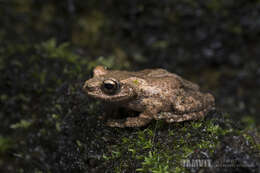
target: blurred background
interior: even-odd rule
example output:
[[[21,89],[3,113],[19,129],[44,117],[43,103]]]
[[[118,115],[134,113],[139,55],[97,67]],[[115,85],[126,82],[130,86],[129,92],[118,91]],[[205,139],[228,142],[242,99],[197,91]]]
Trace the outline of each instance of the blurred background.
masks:
[[[96,1],[65,0],[61,1],[45,0],[0,0],[0,123],[0,155],[4,156],[8,155],[7,150],[17,150],[17,140],[20,145],[25,145],[23,152],[17,152],[17,158],[25,156],[21,153],[30,153],[30,146],[35,144],[35,140],[30,142],[36,135],[46,134],[41,139],[47,143],[52,133],[43,130],[45,126],[59,128],[57,124],[52,125],[51,121],[56,118],[57,112],[62,115],[64,111],[57,102],[53,102],[53,95],[62,92],[64,88],[69,88],[71,83],[82,82],[91,76],[91,70],[97,65],[104,65],[112,69],[139,70],[146,68],[164,68],[200,85],[203,90],[211,92],[216,98],[218,109],[237,121],[255,127],[259,128],[260,96],[260,0],[151,0],[147,1],[133,0],[129,1],[111,0]],[[0,167],[6,170],[14,171],[16,166],[22,164],[18,161],[6,157],[0,160]],[[69,106],[78,104],[68,100],[65,105]],[[38,131],[29,129],[37,123]]]

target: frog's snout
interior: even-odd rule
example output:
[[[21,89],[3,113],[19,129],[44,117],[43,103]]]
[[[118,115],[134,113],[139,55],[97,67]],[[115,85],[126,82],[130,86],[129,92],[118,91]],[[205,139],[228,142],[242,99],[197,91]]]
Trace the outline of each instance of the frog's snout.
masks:
[[[83,90],[87,92],[91,92],[95,90],[95,86],[90,85],[88,82],[89,81],[86,81],[83,86]]]

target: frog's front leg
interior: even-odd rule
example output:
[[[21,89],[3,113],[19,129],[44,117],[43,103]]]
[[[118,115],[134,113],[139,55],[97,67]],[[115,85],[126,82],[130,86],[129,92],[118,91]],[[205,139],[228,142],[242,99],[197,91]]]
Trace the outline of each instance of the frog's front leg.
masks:
[[[152,119],[152,117],[144,113],[139,113],[141,114],[137,117],[129,117],[125,119],[121,119],[117,120],[116,119],[110,120],[105,124],[111,127],[118,127],[122,128],[127,127],[139,127],[147,125]]]
[[[148,99],[144,99],[143,102],[144,106],[145,104],[144,111],[139,114],[139,116],[135,117],[129,117],[124,120],[112,120],[108,121],[107,125],[113,127],[122,127],[120,128],[129,127],[139,127],[147,125],[151,120],[155,118],[158,113],[161,109],[162,108],[162,104],[159,100],[155,100],[152,102]]]
[[[152,101],[148,98],[149,99],[144,99],[143,102],[146,105],[145,108],[144,112],[140,113],[141,114],[137,117],[128,117],[125,122],[125,127],[139,127],[147,125],[153,118],[154,120],[156,116],[157,117],[158,112],[161,110],[163,105],[161,101],[159,100],[154,100],[151,102]]]
[[[124,120],[120,119],[121,120],[111,120],[107,122],[107,125],[111,127],[118,127],[122,128],[127,127],[141,127],[147,125],[153,118],[154,120],[154,115],[156,115],[157,114],[159,110],[156,106],[151,106],[153,107],[148,106],[145,111],[140,113],[139,116],[135,117],[129,117]]]
[[[145,113],[139,113],[141,114],[137,117],[128,117],[125,122],[124,125],[125,123],[125,127],[141,127],[146,125],[152,120],[152,116],[151,116],[148,114],[144,112]]]

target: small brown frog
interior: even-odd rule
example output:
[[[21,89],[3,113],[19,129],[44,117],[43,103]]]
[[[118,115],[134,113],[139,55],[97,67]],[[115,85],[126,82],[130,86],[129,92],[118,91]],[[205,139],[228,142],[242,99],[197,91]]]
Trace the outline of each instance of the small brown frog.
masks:
[[[204,117],[210,110],[214,109],[215,101],[213,96],[208,93],[203,93],[199,90],[199,86],[196,84],[186,80],[175,74],[162,69],[147,69],[136,72],[113,70],[106,70],[103,66],[98,66],[93,70],[94,76],[85,82],[83,89],[87,94],[92,97],[120,107],[124,107],[141,113],[136,117],[129,117],[123,120],[121,119],[112,119],[108,120],[107,125],[113,127],[138,127],[146,125],[153,119],[163,119],[168,123],[185,121],[188,120],[195,120]]]

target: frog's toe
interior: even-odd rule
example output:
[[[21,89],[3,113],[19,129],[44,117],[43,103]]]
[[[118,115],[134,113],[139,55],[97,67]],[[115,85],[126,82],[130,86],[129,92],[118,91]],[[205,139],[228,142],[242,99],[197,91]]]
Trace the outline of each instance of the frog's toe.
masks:
[[[147,125],[152,119],[145,118],[139,117],[128,117],[125,122],[125,126],[128,127],[139,127]]]
[[[125,126],[125,124],[123,120],[110,120],[106,122],[106,125],[110,127],[115,127],[124,128]]]
[[[198,112],[194,112],[181,115],[173,115],[169,116],[165,119],[167,123],[180,122],[190,120],[195,120],[200,119],[206,116],[207,110],[205,110]]]

